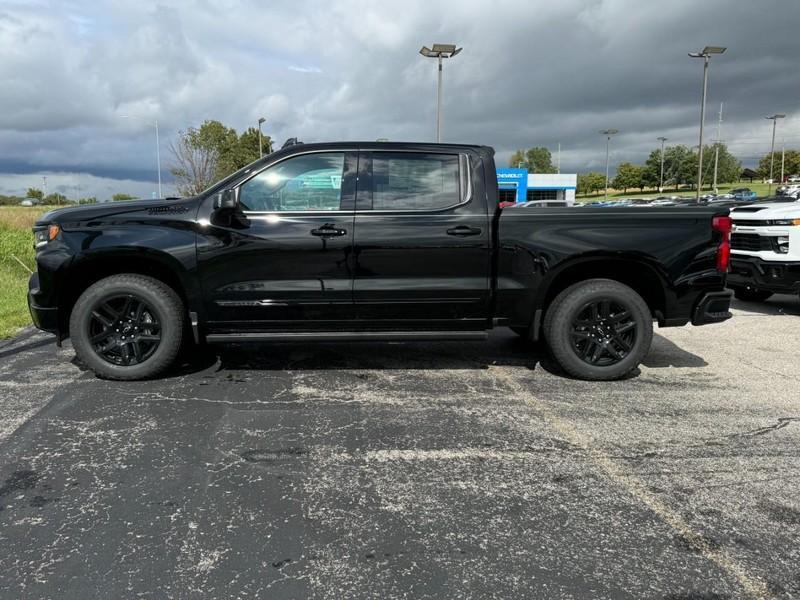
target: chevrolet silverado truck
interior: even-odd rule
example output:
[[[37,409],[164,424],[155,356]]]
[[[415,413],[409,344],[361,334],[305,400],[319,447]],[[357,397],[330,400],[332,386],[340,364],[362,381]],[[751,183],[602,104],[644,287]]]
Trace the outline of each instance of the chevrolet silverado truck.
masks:
[[[775,293],[800,295],[800,202],[789,201],[754,205],[735,208],[732,212],[733,228],[731,243],[731,264],[728,285],[738,299],[757,302],[764,301]]]
[[[730,228],[728,209],[704,207],[619,208],[602,211],[582,207],[500,209],[493,149],[485,146],[408,143],[351,143],[295,144],[256,161],[192,198],[119,202],[55,210],[43,216],[34,227],[38,271],[30,279],[29,304],[35,325],[62,338],[69,335],[78,358],[100,377],[124,380],[154,377],[174,363],[182,345],[240,342],[301,342],[375,340],[482,340],[493,327],[506,327],[531,340],[543,339],[566,374],[593,381],[623,378],[636,368],[650,348],[654,321],[663,327],[720,322],[729,318],[730,292],[725,290]]]

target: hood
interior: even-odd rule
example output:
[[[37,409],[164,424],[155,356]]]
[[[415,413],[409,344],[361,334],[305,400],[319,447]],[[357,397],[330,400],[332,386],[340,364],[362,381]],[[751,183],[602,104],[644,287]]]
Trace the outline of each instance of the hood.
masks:
[[[745,206],[734,208],[731,212],[731,217],[737,221],[750,220],[755,221],[800,218],[800,202],[788,202],[786,203],[769,203]]]
[[[195,204],[196,198],[169,199],[157,199],[135,200],[79,205],[61,208],[50,211],[41,216],[37,221],[36,225],[45,225],[51,223],[60,223],[77,222],[85,220],[145,211],[151,214],[158,212],[173,213],[188,212],[189,206]]]

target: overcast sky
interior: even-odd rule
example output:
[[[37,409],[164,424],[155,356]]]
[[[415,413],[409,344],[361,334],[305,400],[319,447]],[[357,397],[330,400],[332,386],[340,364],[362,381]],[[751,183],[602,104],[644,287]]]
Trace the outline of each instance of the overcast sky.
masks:
[[[265,131],[280,143],[294,135],[305,141],[376,139],[432,141],[435,122],[435,61],[418,55],[421,44],[457,42],[465,51],[445,64],[443,141],[491,144],[504,164],[514,149],[543,144],[555,153],[560,142],[562,173],[604,169],[604,139],[597,130],[615,127],[622,132],[613,140],[612,165],[625,160],[642,163],[660,135],[688,145],[697,144],[702,62],[686,55],[707,45],[728,46],[727,54],[711,59],[706,139],[714,137],[720,101],[725,103],[722,137],[747,166],[769,149],[771,129],[764,116],[779,112],[788,114],[777,131],[788,147],[800,147],[800,0],[673,0],[658,2],[641,0],[415,1],[205,1],[1,0],[0,9],[0,193],[20,193],[47,174],[49,190],[104,198],[117,191],[149,197],[156,181],[154,120],[160,124],[162,160],[165,176],[170,160],[167,143],[181,130],[215,118],[241,131],[265,116]]]

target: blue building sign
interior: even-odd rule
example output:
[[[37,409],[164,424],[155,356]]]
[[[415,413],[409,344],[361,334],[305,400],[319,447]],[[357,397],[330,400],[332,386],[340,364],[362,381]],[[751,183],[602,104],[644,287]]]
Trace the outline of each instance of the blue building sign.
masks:
[[[527,200],[528,180],[528,169],[504,168],[506,169],[497,169],[497,174],[498,186],[500,190],[516,190],[516,202],[524,202]]]

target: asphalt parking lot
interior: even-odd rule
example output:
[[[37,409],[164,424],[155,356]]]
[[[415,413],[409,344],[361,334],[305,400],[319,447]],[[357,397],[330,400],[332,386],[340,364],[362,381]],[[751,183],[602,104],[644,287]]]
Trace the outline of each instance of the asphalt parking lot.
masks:
[[[554,374],[543,351],[500,329],[485,343],[285,345],[228,347],[166,379],[141,383],[102,382],[73,364],[70,345],[58,350],[49,337],[29,330],[0,346],[0,592],[1,598],[739,598],[787,598],[800,596],[800,372],[800,301],[784,296],[763,304],[737,304],[734,319],[717,326],[658,330],[652,351],[636,377],[616,383],[585,383]]]

